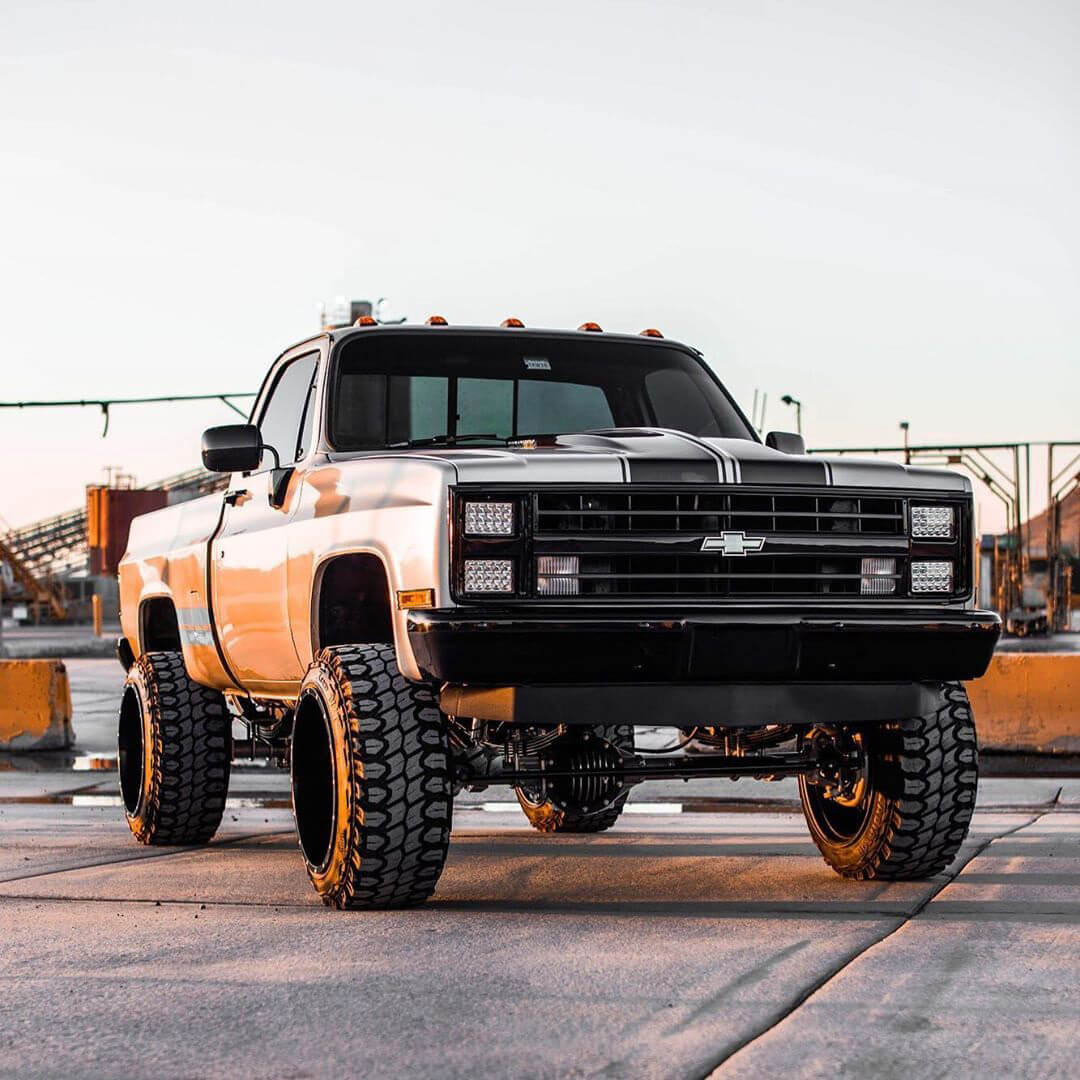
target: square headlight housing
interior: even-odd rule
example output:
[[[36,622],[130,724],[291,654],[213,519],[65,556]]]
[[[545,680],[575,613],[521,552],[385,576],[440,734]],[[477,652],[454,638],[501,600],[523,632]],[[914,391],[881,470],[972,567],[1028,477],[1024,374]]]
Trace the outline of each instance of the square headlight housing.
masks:
[[[465,535],[471,537],[512,537],[515,533],[515,509],[513,501],[466,501],[464,508],[464,527]]]
[[[949,505],[912,505],[910,510],[911,520],[911,535],[914,539],[937,540],[953,540],[956,535],[956,512],[954,507]]]
[[[913,560],[910,565],[911,579],[911,593],[916,594],[951,594],[954,590],[955,570],[953,561],[939,560]]]
[[[465,592],[471,594],[508,594],[514,592],[514,580],[513,559],[465,559],[463,571],[463,587]]]

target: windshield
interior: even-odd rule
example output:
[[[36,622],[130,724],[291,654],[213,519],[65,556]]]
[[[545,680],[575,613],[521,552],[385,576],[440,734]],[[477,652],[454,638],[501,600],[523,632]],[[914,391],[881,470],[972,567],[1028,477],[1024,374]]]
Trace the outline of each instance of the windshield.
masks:
[[[562,434],[625,427],[660,427],[684,431],[692,435],[753,439],[752,432],[722,388],[698,361],[681,349],[654,344],[509,334],[471,335],[436,332],[364,334],[342,344],[331,397],[330,438],[337,450],[370,449],[421,442],[499,443],[515,437]]]

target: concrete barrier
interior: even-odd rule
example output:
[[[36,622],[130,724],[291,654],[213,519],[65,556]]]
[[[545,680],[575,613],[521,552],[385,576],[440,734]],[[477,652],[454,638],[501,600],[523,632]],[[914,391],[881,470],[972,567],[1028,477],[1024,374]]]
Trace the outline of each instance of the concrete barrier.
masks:
[[[1047,753],[1080,753],[1080,653],[1000,653],[995,655],[986,676],[966,684],[974,713],[980,747],[995,750]]]
[[[66,668],[61,660],[0,660],[0,751],[19,751],[62,749],[74,743],[71,696]]]

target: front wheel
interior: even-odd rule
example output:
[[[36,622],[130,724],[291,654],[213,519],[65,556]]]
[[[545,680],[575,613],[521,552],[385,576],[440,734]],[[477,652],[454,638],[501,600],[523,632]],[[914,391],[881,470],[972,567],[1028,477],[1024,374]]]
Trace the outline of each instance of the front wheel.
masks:
[[[941,872],[952,862],[967,834],[975,802],[978,777],[976,734],[968,697],[961,683],[946,683],[940,687],[938,708],[922,716],[877,727],[856,728],[848,724],[817,728],[803,738],[815,741],[824,755],[840,763],[830,775],[799,776],[802,807],[813,839],[828,864],[841,876],[857,879],[922,879]]]
[[[292,799],[299,841],[310,879],[325,903],[340,908],[367,909],[400,908],[423,903],[434,890],[446,858],[451,825],[452,781],[446,725],[431,690],[408,681],[399,673],[392,645],[378,644],[325,648],[317,655],[303,679],[296,710],[291,752]]]

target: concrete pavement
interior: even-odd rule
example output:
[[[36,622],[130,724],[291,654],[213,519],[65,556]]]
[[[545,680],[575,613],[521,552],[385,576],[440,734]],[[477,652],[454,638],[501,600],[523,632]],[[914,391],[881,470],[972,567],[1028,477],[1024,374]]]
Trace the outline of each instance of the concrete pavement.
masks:
[[[146,849],[133,844],[118,803],[110,756],[119,665],[71,663],[81,768],[60,770],[47,754],[0,771],[0,1076],[317,1077],[358,1071],[370,1076],[583,1077],[874,1076],[1074,1075],[1080,934],[1080,779],[984,780],[969,842],[948,873],[923,883],[843,882],[823,864],[792,804],[790,784],[643,784],[615,830],[598,837],[545,837],[528,831],[505,789],[469,795],[457,805],[450,859],[432,903],[409,912],[343,913],[322,908],[307,880],[294,842],[284,774],[259,767],[235,771],[223,828],[205,849]]]
[[[1076,984],[1080,816],[1050,805],[1019,812],[980,811],[967,848],[950,873],[927,883],[844,883],[824,867],[796,815],[734,813],[629,816],[603,837],[547,838],[522,830],[520,813],[459,809],[449,863],[433,902],[419,911],[371,914],[334,912],[320,906],[300,865],[287,810],[231,808],[219,839],[207,849],[170,852],[134,846],[115,807],[6,802],[0,825],[0,1074],[24,1076],[323,1076],[357,1068],[372,1076],[595,1076],[812,1075],[1067,1075],[1080,997]]]

